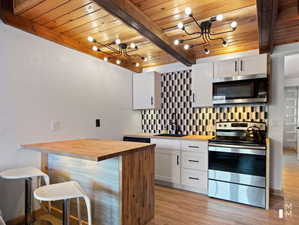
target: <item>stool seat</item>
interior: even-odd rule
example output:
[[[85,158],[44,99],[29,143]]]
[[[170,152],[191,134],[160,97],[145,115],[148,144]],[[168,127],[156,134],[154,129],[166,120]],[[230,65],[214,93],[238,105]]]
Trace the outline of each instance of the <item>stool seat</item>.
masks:
[[[44,201],[56,201],[68,199],[84,197],[87,196],[78,183],[74,181],[70,181],[68,182],[60,183],[43,186],[39,188],[34,191],[34,196],[37,200]]]
[[[27,167],[25,168],[20,168],[10,169],[0,172],[0,177],[2,177],[4,179],[23,179],[37,177],[43,177],[45,181],[46,184],[49,184],[49,179],[48,175],[44,173],[40,170],[36,168],[32,167]]]
[[[74,181],[69,181],[67,182],[54,184],[43,186],[39,188],[34,191],[34,196],[37,200],[44,201],[57,201],[62,200],[64,201],[63,214],[63,224],[65,225],[69,225],[69,200],[73,199],[77,199],[79,223],[81,224],[81,220],[80,205],[79,198],[83,198],[85,202],[87,208],[88,216],[88,225],[92,225],[91,208],[91,202],[89,198],[78,183]]]

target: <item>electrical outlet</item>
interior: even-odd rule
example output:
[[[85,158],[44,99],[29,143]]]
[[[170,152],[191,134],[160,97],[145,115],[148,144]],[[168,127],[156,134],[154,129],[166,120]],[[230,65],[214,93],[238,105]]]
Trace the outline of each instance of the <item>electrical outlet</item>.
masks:
[[[96,127],[100,127],[101,125],[100,119],[96,119]]]

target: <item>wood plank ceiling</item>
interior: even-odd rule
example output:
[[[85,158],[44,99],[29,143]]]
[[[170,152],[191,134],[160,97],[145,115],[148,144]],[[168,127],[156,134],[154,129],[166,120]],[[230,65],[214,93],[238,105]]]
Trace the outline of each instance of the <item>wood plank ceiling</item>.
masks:
[[[178,60],[141,35],[140,33],[106,11],[95,2],[102,2],[99,0],[14,0],[14,14],[18,20],[10,20],[14,22],[7,22],[10,17],[1,15],[3,20],[12,25],[22,29],[22,25],[19,19],[26,21],[24,30],[34,33],[41,36],[100,58],[104,58],[105,54],[91,51],[93,43],[88,42],[87,37],[91,36],[101,43],[106,44],[111,43],[118,39],[125,43],[135,43],[140,47],[135,53],[149,59],[146,63],[138,57],[133,58],[129,61],[120,65],[139,73],[143,68],[176,62]],[[184,14],[185,7],[191,7],[194,16],[200,21],[222,13],[225,16],[223,22],[215,22],[214,32],[224,31],[229,28],[230,21],[238,21],[238,27],[235,32],[222,35],[228,42],[228,47],[223,47],[222,42],[218,41],[212,42],[208,47],[210,51],[209,55],[204,54],[203,47],[194,47],[188,51],[197,58],[243,51],[259,48],[259,42],[256,0],[165,0],[130,0],[136,7],[156,25],[160,28],[163,32],[172,42],[176,39],[183,39],[190,38],[182,31],[175,26],[180,22],[188,23],[192,20]],[[299,31],[298,0],[278,0],[278,9],[277,21],[274,26],[273,41],[275,45],[299,41]],[[191,32],[197,29],[193,24],[187,27]],[[295,35],[285,35],[289,31],[294,31],[295,26]],[[134,62],[140,62],[141,66],[137,68]],[[200,39],[189,43],[201,43]],[[51,38],[46,37],[50,32]],[[55,38],[55,33],[60,39]],[[110,62],[115,63],[115,58]],[[41,31],[41,34],[35,30]]]

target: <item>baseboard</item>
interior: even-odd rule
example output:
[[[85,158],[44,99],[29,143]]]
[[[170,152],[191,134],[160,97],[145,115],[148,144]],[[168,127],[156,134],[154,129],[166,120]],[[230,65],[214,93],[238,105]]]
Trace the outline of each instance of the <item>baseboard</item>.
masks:
[[[270,195],[276,196],[279,197],[284,198],[284,194],[283,190],[274,189],[270,188]]]
[[[19,216],[6,222],[7,225],[19,225],[24,224],[25,216],[23,215],[21,216]],[[37,210],[33,211],[33,217],[37,217],[41,215],[42,215],[43,212],[42,209]]]

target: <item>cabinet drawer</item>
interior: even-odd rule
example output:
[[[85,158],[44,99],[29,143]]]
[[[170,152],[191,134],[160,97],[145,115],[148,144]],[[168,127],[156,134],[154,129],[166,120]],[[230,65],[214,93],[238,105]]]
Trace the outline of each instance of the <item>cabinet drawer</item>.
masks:
[[[156,144],[156,149],[169,149],[180,150],[180,141],[176,140],[159,139],[156,139],[152,138],[151,141],[151,143]]]
[[[182,150],[185,151],[198,152],[207,153],[208,151],[208,142],[206,141],[183,141],[181,142]]]
[[[197,188],[202,191],[205,192],[207,191],[207,172],[202,172],[197,170],[183,169],[182,172],[182,184],[190,187]]]
[[[187,152],[183,152],[182,155],[182,164],[183,168],[188,169],[193,169],[207,171],[207,153],[199,153]]]

